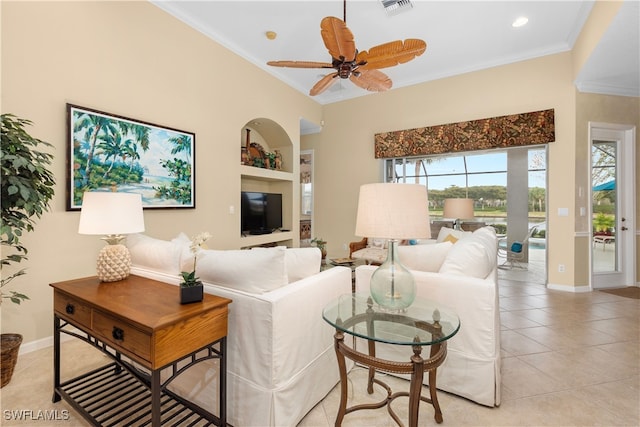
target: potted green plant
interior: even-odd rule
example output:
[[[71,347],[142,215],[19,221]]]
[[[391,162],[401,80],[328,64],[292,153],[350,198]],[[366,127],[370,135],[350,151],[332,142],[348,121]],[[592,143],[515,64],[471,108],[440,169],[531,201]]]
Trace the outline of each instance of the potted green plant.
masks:
[[[320,238],[317,237],[313,239],[312,238],[311,243],[321,250],[322,258],[323,259],[325,259],[327,255],[326,246],[327,242]]]
[[[593,220],[594,235],[612,235],[611,231],[614,225],[614,220],[612,216],[602,213],[598,213]]]
[[[203,284],[197,276],[196,278],[196,270],[198,253],[203,243],[211,237],[210,233],[204,232],[193,237],[190,248],[194,258],[192,271],[188,272],[181,272],[183,280],[180,284],[180,303],[185,304],[202,301],[203,297]]]
[[[41,147],[52,147],[51,144],[32,137],[24,128],[32,123],[28,120],[18,118],[11,114],[1,114],[1,161],[0,192],[2,202],[0,208],[0,231],[2,250],[1,269],[27,260],[27,249],[21,242],[22,235],[33,230],[35,222],[44,212],[49,210],[49,202],[54,194],[55,179],[53,173],[48,169],[54,155],[37,150]],[[18,334],[3,334],[1,335],[2,357],[2,387],[10,381],[17,358],[18,349],[22,341],[22,336]],[[5,287],[16,278],[25,274],[27,269],[23,268],[6,275],[3,273],[0,282],[0,305],[6,298],[16,304],[29,299],[27,295],[14,290],[6,291]]]

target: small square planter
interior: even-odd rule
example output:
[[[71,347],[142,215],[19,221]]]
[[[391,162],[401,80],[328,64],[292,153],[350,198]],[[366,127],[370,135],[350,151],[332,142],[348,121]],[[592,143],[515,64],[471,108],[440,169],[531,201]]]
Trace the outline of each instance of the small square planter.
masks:
[[[180,304],[186,304],[190,303],[199,302],[203,300],[203,285],[201,282],[199,285],[187,287],[180,286]]]

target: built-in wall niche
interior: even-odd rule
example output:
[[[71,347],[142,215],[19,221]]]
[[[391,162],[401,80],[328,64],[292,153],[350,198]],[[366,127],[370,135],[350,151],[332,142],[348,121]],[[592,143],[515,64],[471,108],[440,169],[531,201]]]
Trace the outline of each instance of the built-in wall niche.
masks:
[[[289,137],[282,127],[270,119],[261,118],[250,121],[242,128],[240,134],[240,161],[242,165],[271,170],[293,172],[293,145]]]
[[[286,230],[263,235],[242,235],[240,221],[238,225],[239,241],[239,247],[249,247],[275,243],[292,247],[298,243],[298,235],[292,231],[295,216],[297,224],[297,217],[294,213],[293,143],[282,127],[272,120],[264,118],[260,118],[248,122],[240,131],[240,163],[241,192],[254,192],[282,194],[282,229]],[[259,150],[266,153],[278,151],[280,158],[279,168],[266,167],[264,160],[257,162],[247,162],[248,147]],[[242,206],[240,193],[238,199],[238,206]],[[294,206],[297,214],[298,206]],[[268,166],[272,166],[270,160]]]

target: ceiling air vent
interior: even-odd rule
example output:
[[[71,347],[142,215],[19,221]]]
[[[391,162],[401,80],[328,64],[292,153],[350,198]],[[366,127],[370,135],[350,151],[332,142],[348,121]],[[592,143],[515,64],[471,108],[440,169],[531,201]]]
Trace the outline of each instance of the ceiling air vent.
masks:
[[[380,0],[386,11],[388,16],[394,15],[399,13],[403,11],[411,9],[413,6],[410,0]]]

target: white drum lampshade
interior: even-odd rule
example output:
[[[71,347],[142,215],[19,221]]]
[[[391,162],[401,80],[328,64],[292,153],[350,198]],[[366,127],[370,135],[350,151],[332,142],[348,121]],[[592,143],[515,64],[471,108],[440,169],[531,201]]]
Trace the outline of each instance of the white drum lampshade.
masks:
[[[430,238],[430,230],[427,192],[425,186],[418,184],[376,183],[361,186],[359,198],[355,234],[360,237],[389,239],[387,260],[373,273],[370,290],[372,298],[382,307],[394,311],[401,310],[411,305],[415,299],[416,291],[413,275],[399,262],[397,248],[400,239]]]
[[[97,262],[97,277],[104,282],[111,282],[124,279],[129,275],[131,264],[130,254],[126,246],[121,243],[126,234],[137,233],[145,230],[141,196],[139,194],[110,192],[84,192],[78,231],[80,234],[97,235],[104,235],[102,239],[109,243],[100,251]]]

